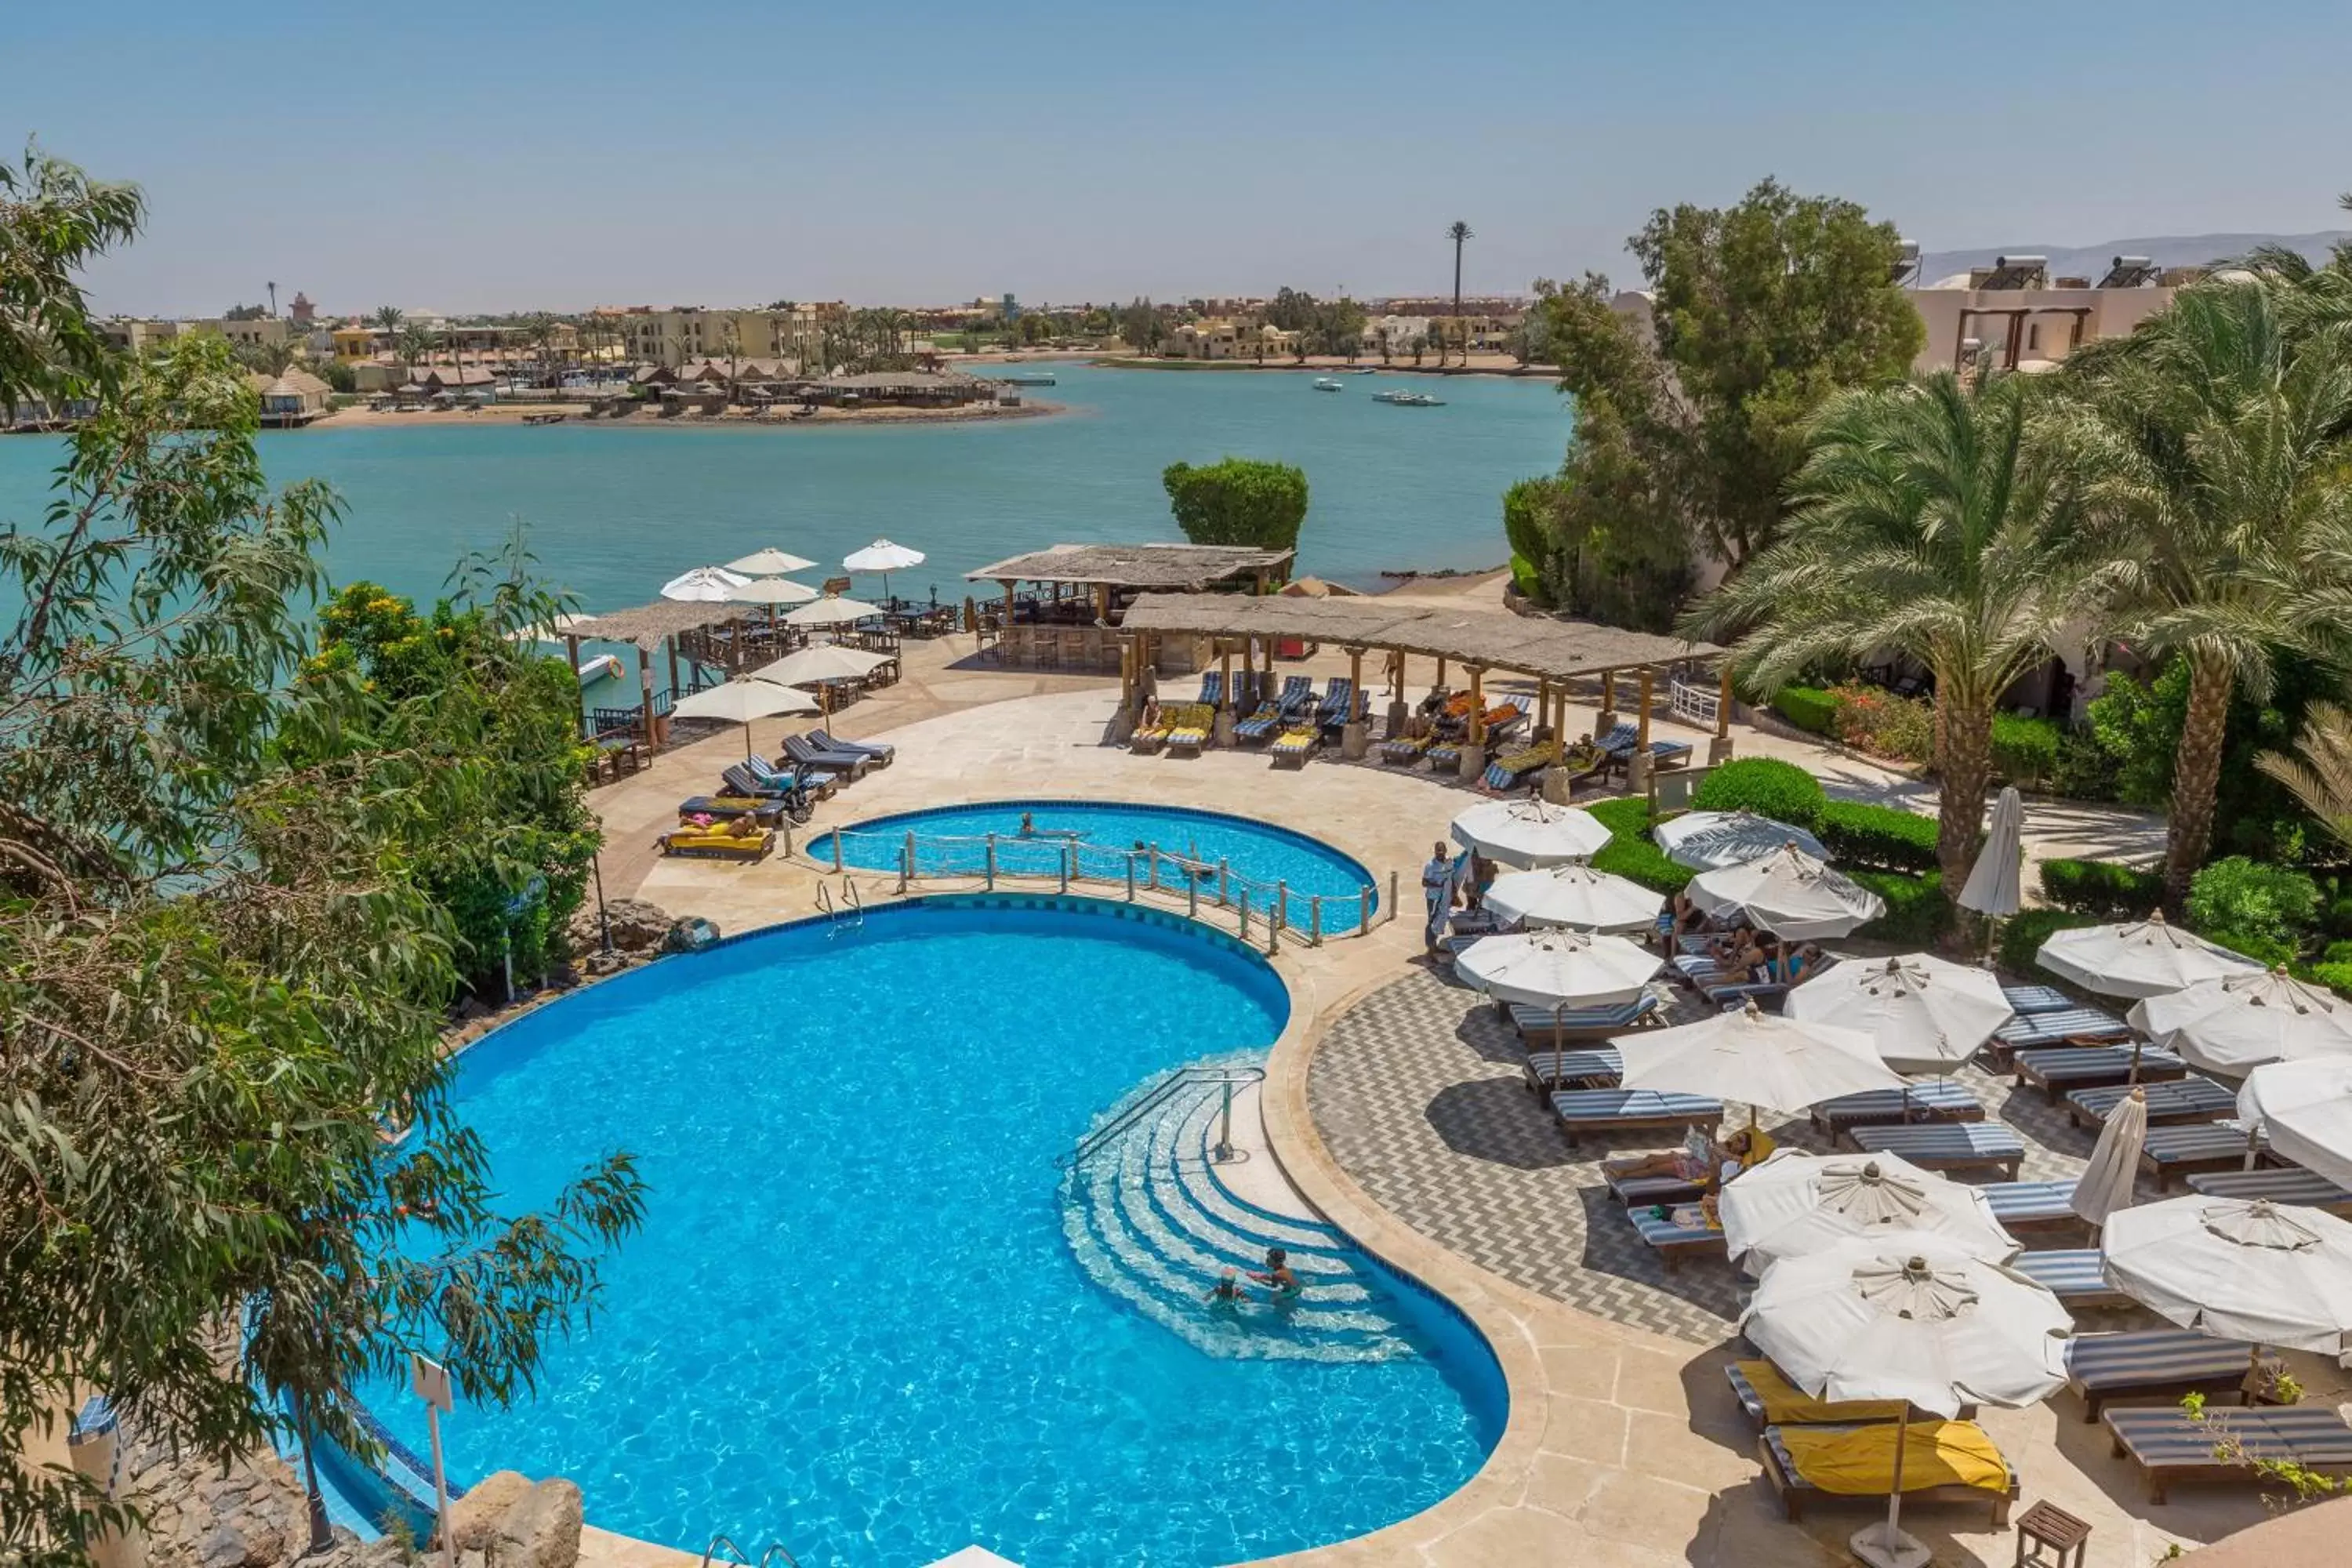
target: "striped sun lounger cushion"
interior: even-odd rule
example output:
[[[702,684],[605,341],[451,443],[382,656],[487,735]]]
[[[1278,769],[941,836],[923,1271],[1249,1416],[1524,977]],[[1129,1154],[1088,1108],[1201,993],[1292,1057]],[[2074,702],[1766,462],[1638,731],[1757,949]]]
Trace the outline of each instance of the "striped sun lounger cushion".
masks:
[[[1555,1083],[1597,1083],[1603,1079],[1612,1085],[1622,1076],[1622,1057],[1614,1048],[1603,1047],[1595,1049],[1530,1052],[1527,1059],[1527,1073],[1530,1081],[1544,1088]]]
[[[1645,1245],[1663,1252],[1719,1248],[1725,1246],[1724,1232],[1718,1228],[1682,1226],[1654,1213],[1655,1206],[1628,1206],[1627,1213],[1634,1229]]]
[[[1630,1206],[1646,1206],[1696,1199],[1704,1191],[1698,1184],[1673,1175],[1606,1177],[1608,1189],[1616,1200]]]
[[[2200,1163],[2217,1170],[2238,1165],[2249,1146],[2245,1129],[2232,1120],[2212,1122],[2149,1127],[2142,1146],[2141,1163],[2167,1180],[2168,1172]],[[2258,1134],[2255,1146],[2258,1151],[2267,1150],[2267,1140]]]
[[[2093,1047],[2020,1049],[2012,1060],[2017,1074],[2045,1084],[2081,1083],[2133,1073],[2135,1054],[2127,1046],[2096,1046]],[[2144,1047],[2138,1051],[2137,1074],[2143,1081],[2183,1076],[2187,1064],[2177,1055],[2155,1047]]]
[[[1570,1131],[1633,1124],[1712,1124],[1720,1122],[1725,1111],[1721,1100],[1709,1097],[1650,1090],[1594,1089],[1554,1091],[1549,1100],[1554,1113]]]
[[[2332,1209],[2352,1204],[2352,1193],[2315,1173],[2297,1167],[2194,1173],[2184,1179],[2189,1189],[2202,1195],[2243,1200],[2266,1199],[2278,1203]]]
[[[1253,741],[1264,738],[1273,732],[1280,721],[1278,714],[1272,708],[1262,708],[1256,712],[1236,723],[1234,732],[1237,738]]]
[[[1977,1121],[1985,1115],[1983,1105],[1963,1086],[1954,1081],[1939,1079],[1912,1085],[1907,1091],[1893,1089],[1864,1091],[1825,1101],[1815,1107],[1811,1115],[1816,1125],[1826,1130],[1873,1123],[1902,1123],[1907,1117],[1912,1120]]]
[[[2020,984],[2001,987],[2004,998],[2016,1013],[2028,1016],[2065,1012],[2076,1009],[2077,1004],[2056,987],[2044,984]]]
[[[1979,1187],[1995,1216],[2004,1226],[2023,1226],[2075,1218],[2070,1203],[2078,1183],[2072,1179],[2060,1181],[1999,1183]]]
[[[2010,1265],[2012,1269],[2039,1283],[2070,1305],[2085,1305],[2127,1300],[2104,1279],[2101,1251],[2096,1248],[2074,1248],[2023,1253]]]
[[[2136,1087],[2145,1094],[2150,1123],[2210,1121],[2231,1115],[2236,1108],[2236,1094],[2211,1079],[2192,1075],[2178,1081],[2144,1083]],[[2066,1095],[2070,1118],[2080,1123],[2103,1122],[2135,1089],[2130,1085],[2112,1085],[2074,1090]]]
[[[1557,1030],[1599,1032],[1631,1028],[1655,1011],[1658,1005],[1655,996],[1645,994],[1633,1002],[1607,1006],[1560,1010],[1515,1004],[1509,1009],[1513,1025],[1522,1036],[1549,1035]]]
[[[1920,1164],[1959,1163],[1984,1164],[2021,1161],[2026,1151],[2017,1133],[2000,1121],[1898,1126],[1867,1126],[1850,1129],[1846,1135],[1860,1150],[1894,1152]]]
[[[2281,1407],[2207,1407],[2200,1421],[2174,1405],[2133,1406],[2105,1410],[2103,1418],[2119,1448],[2128,1454],[2148,1478],[2153,1500],[2163,1501],[2167,1474],[2176,1472],[2253,1483],[2263,1479],[2251,1467],[2217,1458],[2215,1448],[2224,1438],[2234,1441],[2250,1458],[2293,1461],[2308,1468],[2340,1471],[2352,1464],[2352,1429],[2332,1405],[2308,1405]]]
[[[2197,1384],[2213,1384],[2223,1389],[2236,1385],[2248,1371],[2250,1352],[2245,1343],[2217,1339],[2193,1331],[2163,1330],[2080,1336],[2066,1342],[2065,1352],[2069,1386],[2084,1398],[2094,1420],[2107,1399],[2140,1393],[2171,1394]]]
[[[2129,1029],[2120,1020],[2092,1008],[2075,1007],[2062,1011],[2029,1014],[2013,1019],[1996,1031],[1996,1038],[2014,1049],[2057,1044],[2071,1038],[2129,1038]]]

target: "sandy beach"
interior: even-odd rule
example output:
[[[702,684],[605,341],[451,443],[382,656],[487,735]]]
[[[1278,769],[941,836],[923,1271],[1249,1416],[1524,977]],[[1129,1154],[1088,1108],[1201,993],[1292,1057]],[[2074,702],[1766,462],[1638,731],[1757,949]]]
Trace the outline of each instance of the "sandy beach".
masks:
[[[734,409],[717,416],[683,412],[665,417],[651,411],[641,411],[618,419],[588,417],[584,405],[521,402],[497,404],[477,408],[383,410],[352,405],[314,421],[306,428],[373,428],[440,427],[455,425],[520,425],[547,414],[562,414],[564,424],[618,428],[717,426],[782,430],[857,426],[881,426],[1001,421],[1047,416],[1067,412],[1061,404],[1026,400],[1012,408],[992,403],[941,409],[894,407],[854,409],[820,408],[814,416],[789,417]]]

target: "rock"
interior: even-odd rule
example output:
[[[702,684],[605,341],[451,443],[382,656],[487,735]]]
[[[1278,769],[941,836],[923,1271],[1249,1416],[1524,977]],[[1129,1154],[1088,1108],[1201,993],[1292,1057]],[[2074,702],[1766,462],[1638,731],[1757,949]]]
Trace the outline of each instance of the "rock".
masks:
[[[537,1482],[500,1517],[488,1546],[489,1568],[574,1568],[578,1561],[583,1525],[582,1490],[572,1481],[558,1478]]]
[[[716,944],[722,935],[715,923],[698,917],[683,917],[675,922],[667,933],[663,945],[666,952],[693,952]]]
[[[530,1479],[514,1470],[501,1470],[486,1477],[452,1502],[450,1510],[452,1536],[460,1552],[484,1551],[507,1511],[532,1489]]]
[[[605,901],[604,910],[615,950],[637,953],[658,949],[668,934],[673,918],[656,904],[635,899],[617,899]],[[592,902],[575,919],[572,926],[573,946],[582,952],[602,952],[602,937],[596,910]]]
[[[243,1533],[232,1525],[222,1523],[215,1526],[205,1535],[197,1549],[197,1561],[202,1568],[240,1568],[248,1559],[248,1544]]]
[[[270,1568],[290,1555],[286,1540],[276,1523],[265,1518],[256,1517],[248,1520],[242,1531],[247,1538],[247,1550],[243,1561],[244,1568]]]

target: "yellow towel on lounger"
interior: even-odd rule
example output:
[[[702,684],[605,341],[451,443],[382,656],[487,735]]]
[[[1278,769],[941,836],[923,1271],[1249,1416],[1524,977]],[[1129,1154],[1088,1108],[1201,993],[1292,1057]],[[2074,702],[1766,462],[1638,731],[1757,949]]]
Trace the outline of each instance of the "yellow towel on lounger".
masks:
[[[1738,1369],[1763,1404],[1765,1423],[1773,1426],[1805,1426],[1827,1423],[1891,1421],[1900,1418],[1906,1408],[1901,1402],[1828,1402],[1806,1394],[1789,1383],[1771,1362],[1759,1359],[1737,1363]],[[1906,1452],[1906,1472],[1910,1455]]]
[[[1780,1437],[1799,1478],[1823,1491],[1842,1495],[1885,1494],[1892,1489],[1896,1426],[1891,1423],[1843,1430],[1787,1429]],[[1991,1439],[1976,1423],[1936,1420],[1910,1424],[1904,1453],[1903,1489],[1906,1492],[1958,1484],[1989,1491],[2005,1491],[2010,1481],[2006,1463]]]

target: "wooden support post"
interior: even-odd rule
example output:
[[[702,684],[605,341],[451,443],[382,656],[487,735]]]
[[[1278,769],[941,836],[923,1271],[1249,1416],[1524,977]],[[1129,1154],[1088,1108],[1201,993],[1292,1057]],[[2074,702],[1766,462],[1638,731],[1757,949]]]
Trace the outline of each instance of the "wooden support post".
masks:
[[[569,659],[575,672],[575,690],[578,700],[581,731],[584,739],[593,740],[593,728],[585,707],[584,695],[584,682],[579,675],[580,657],[580,638],[575,635],[567,635],[564,639]]]
[[[1229,641],[1219,639],[1217,646],[1221,658],[1220,700],[1216,706],[1220,712],[1230,710],[1234,706],[1233,668],[1232,648]]]
[[[641,641],[638,645],[640,684],[641,727],[643,740],[649,750],[656,745],[655,724],[652,668],[649,650]]]
[[[1539,676],[1538,680],[1537,706],[1534,717],[1534,724],[1539,730],[1549,730],[1551,723],[1550,715],[1552,701],[1552,690],[1549,678]]]
[[[1111,588],[1108,583],[1097,584],[1097,620],[1105,626],[1110,625]]]
[[[675,700],[679,693],[678,664],[677,640],[674,637],[665,641],[670,692]]]
[[[1483,746],[1486,736],[1486,725],[1484,716],[1483,681],[1484,667],[1467,666],[1470,680],[1471,703],[1467,734],[1471,746]]]
[[[1651,725],[1654,672],[1651,667],[1643,666],[1639,672],[1639,705],[1636,744],[1639,749],[1646,751],[1651,743]]]
[[[1715,736],[1710,744],[1708,762],[1711,767],[1731,760],[1734,743],[1729,731],[1734,703],[1732,669],[1727,657],[1721,666],[1719,679],[1718,714]]]
[[[1362,689],[1361,661],[1364,649],[1360,647],[1351,647],[1348,649],[1349,660],[1350,680],[1350,693],[1359,692]],[[1352,708],[1349,714],[1342,717],[1352,718]]]
[[[1349,661],[1349,698],[1348,709],[1341,715],[1341,754],[1349,760],[1360,760],[1369,751],[1369,725],[1357,716],[1367,710],[1367,699],[1362,688],[1361,663],[1364,649],[1360,647],[1350,647],[1348,650]]]
[[[1616,721],[1616,670],[1612,668],[1602,670],[1601,704],[1595,723],[1595,738],[1600,737],[1614,727]]]

